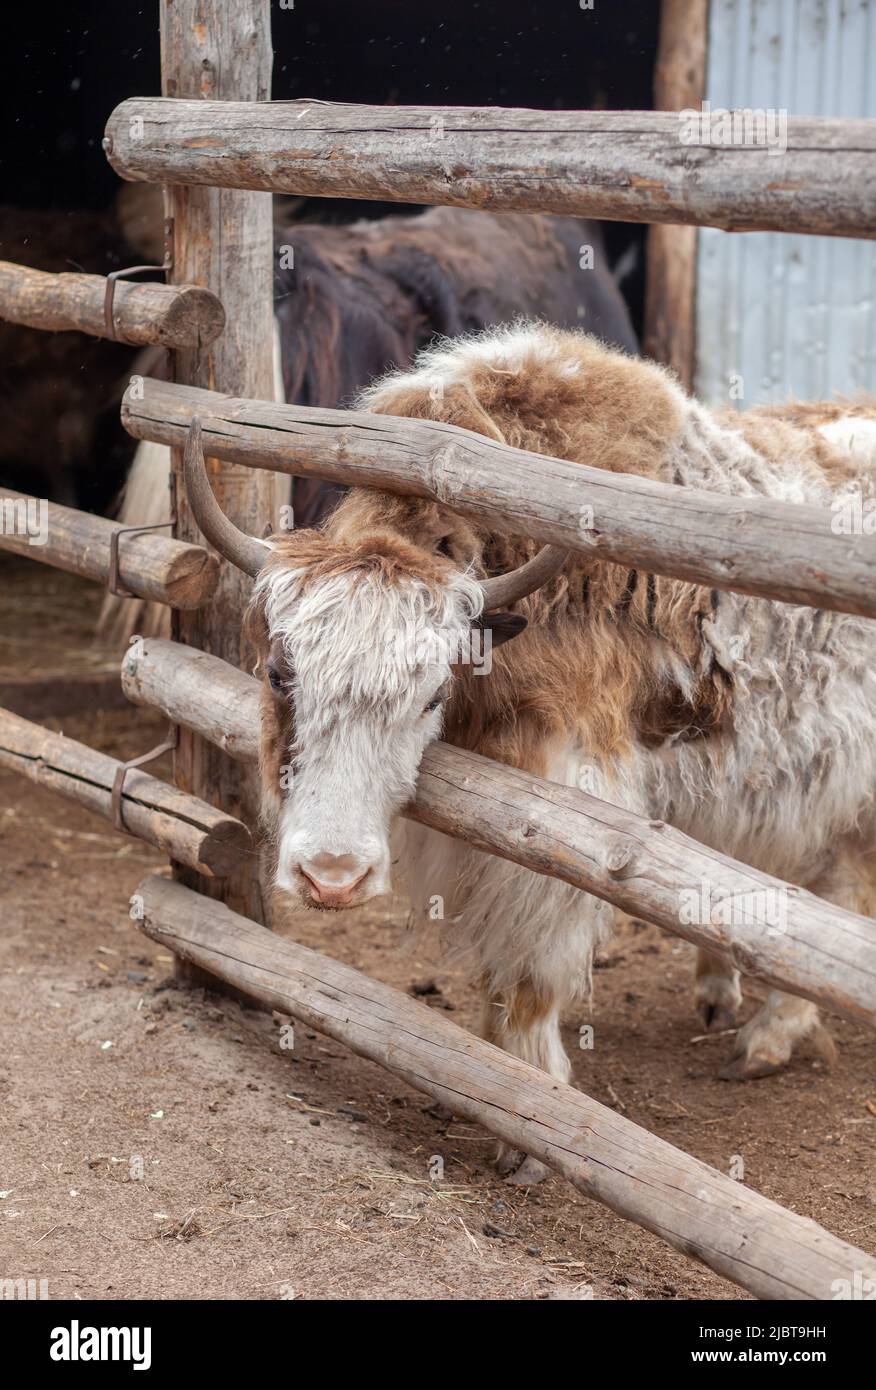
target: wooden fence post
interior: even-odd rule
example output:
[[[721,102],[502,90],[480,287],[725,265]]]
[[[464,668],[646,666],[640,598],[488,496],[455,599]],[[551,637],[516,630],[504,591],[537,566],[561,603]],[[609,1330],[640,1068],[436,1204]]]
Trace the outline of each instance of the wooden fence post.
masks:
[[[172,186],[167,191],[168,215],[173,218],[173,281],[202,285],[216,293],[226,310],[226,332],[202,350],[185,350],[174,353],[174,377],[178,382],[273,399],[272,194],[205,187]],[[269,0],[160,0],[162,88],[165,97],[212,100],[269,101],[272,62]],[[252,771],[241,768],[199,737],[182,729],[174,769],[176,785],[254,826],[257,818],[257,779]],[[213,604],[196,613],[176,615],[174,635],[179,640],[222,657],[234,666],[252,668],[240,622],[251,582],[233,567],[223,563]],[[221,507],[243,530],[260,535],[273,517],[273,475],[207,459],[207,467]],[[207,889],[236,909],[260,922],[265,919],[256,857],[244,870]],[[187,541],[201,540],[182,485],[175,486],[176,536]],[[179,480],[182,451],[173,450],[174,480]],[[176,877],[192,886],[189,871],[176,865]]]
[[[693,390],[695,367],[695,318],[698,227],[655,223],[648,228],[647,241],[644,352],[675,370],[686,390]],[[708,37],[709,0],[662,0],[659,42],[654,81],[655,109],[674,111],[701,107],[705,89]]]
[[[46,331],[79,331],[136,345],[156,344],[176,349],[208,344],[221,334],[225,319],[223,306],[210,292],[199,286],[142,282],[120,279],[112,283],[108,277],[71,272],[52,274],[6,261],[0,261],[0,318]]]

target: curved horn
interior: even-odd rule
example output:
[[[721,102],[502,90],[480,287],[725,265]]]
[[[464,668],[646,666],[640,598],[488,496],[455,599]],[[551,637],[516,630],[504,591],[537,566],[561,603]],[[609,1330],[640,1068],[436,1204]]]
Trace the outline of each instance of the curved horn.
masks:
[[[554,545],[546,545],[528,562],[508,573],[481,581],[481,588],[484,595],[484,612],[507,607],[536,590],[559,572],[568,557],[570,551]]]
[[[222,511],[215,497],[207,475],[201,440],[201,422],[195,415],[191,421],[185,445],[183,471],[186,490],[193,515],[206,540],[223,556],[252,577],[256,577],[271,550],[260,541],[239,530]]]

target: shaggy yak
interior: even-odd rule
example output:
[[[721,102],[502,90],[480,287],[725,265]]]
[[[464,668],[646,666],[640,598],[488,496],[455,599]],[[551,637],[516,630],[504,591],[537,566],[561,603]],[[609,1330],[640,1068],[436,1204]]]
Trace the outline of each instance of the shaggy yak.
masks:
[[[876,812],[876,626],[860,618],[707,589],[578,554],[541,566],[539,577],[506,575],[537,552],[531,540],[503,536],[436,503],[356,488],[323,526],[258,542],[233,530],[210,496],[199,506],[206,534],[256,579],[249,619],[264,679],[261,754],[265,815],[277,845],[277,889],[323,908],[352,908],[390,889],[390,865],[399,854],[422,910],[440,894],[448,921],[476,951],[486,1038],[565,1081],[571,1073],[559,1030],[561,1013],[588,991],[593,950],[610,928],[611,911],[596,898],[417,825],[399,823],[399,847],[389,845],[394,820],[412,794],[423,749],[437,737],[565,785],[579,785],[582,765],[598,768],[602,796],[644,816],[666,820],[704,843],[854,910],[872,913]],[[361,405],[373,412],[451,422],[512,446],[712,492],[829,506],[856,491],[876,507],[876,409],[841,404],[799,405],[717,413],[700,406],[660,367],[607,348],[593,337],[535,324],[494,332],[427,349],[409,371],[388,376],[366,392]],[[759,1078],[783,1066],[804,1038],[832,1050],[813,1003],[775,990],[737,1035],[728,1076]],[[700,951],[695,995],[709,1025],[728,1027],[742,1002],[738,975],[728,960]],[[459,659],[474,623],[493,633],[491,674]],[[539,1170],[526,1159],[517,1177],[530,1182]]]

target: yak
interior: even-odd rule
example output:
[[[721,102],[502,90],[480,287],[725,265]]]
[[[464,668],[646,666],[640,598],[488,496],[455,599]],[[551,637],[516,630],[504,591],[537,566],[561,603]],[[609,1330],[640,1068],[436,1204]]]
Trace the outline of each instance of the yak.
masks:
[[[321,526],[259,540],[242,535],[221,515],[194,448],[185,467],[199,525],[227,557],[256,578],[248,620],[262,678],[261,759],[264,819],[276,844],[277,890],[323,909],[348,909],[389,891],[396,860],[422,913],[439,894],[452,930],[475,951],[485,1037],[565,1082],[571,1070],[560,1036],[560,1016],[588,991],[594,950],[611,929],[611,909],[586,892],[475,850],[469,844],[396,819],[412,794],[424,748],[437,737],[564,785],[579,785],[582,765],[596,769],[603,799],[675,826],[722,851],[858,912],[876,908],[876,626],[866,619],[727,592],[619,566],[587,553],[568,554],[460,515],[443,503],[356,487]],[[721,412],[702,407],[665,369],[608,347],[585,333],[525,323],[435,345],[366,390],[359,405],[375,413],[447,422],[532,452],[711,492],[816,504],[827,510],[854,497],[876,510],[876,405],[814,404]],[[833,1048],[813,1003],[774,989],[737,1035],[725,1076],[757,1078],[782,1068],[805,1039],[829,1057]],[[695,996],[710,1027],[734,1023],[741,1001],[738,973],[729,960],[700,951]],[[491,672],[459,658],[474,627],[493,638]],[[527,1159],[516,1171],[523,1182],[538,1174]]]

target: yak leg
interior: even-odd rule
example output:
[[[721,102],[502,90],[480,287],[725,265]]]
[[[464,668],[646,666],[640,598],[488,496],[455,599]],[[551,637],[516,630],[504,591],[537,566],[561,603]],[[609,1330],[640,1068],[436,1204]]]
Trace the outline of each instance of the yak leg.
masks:
[[[740,1080],[759,1079],[781,1070],[789,1061],[798,1043],[809,1038],[823,1059],[832,1064],[836,1056],[835,1045],[820,1021],[817,1006],[810,1001],[772,989],[763,1005],[736,1036],[734,1054],[719,1074],[723,1079]]]
[[[569,1082],[571,1075],[571,1066],[560,1036],[560,1005],[555,995],[542,983],[526,978],[507,990],[492,989],[485,983],[482,1018],[482,1036],[512,1055],[530,1063],[562,1081]],[[498,1172],[508,1175],[509,1182],[526,1185],[540,1182],[550,1172],[539,1160],[526,1156],[508,1144],[500,1143],[497,1161]]]
[[[719,1074],[726,1079],[758,1079],[780,1070],[790,1059],[799,1043],[808,1040],[818,1054],[830,1065],[836,1060],[836,1046],[820,1020],[817,1006],[812,1002],[773,989],[761,1008],[737,1034],[733,1055]],[[872,850],[868,855],[866,846],[855,844],[840,849],[830,870],[812,883],[806,885],[811,892],[846,909],[870,916],[876,909],[876,867]]]
[[[742,1000],[739,972],[728,957],[701,947],[697,949],[696,969],[695,1002],[708,1032],[720,1032],[734,1027]]]
[[[485,867],[475,900],[485,909],[475,932],[481,961],[482,1033],[487,1040],[565,1083],[571,1079],[571,1066],[561,1038],[560,1025],[563,1012],[589,993],[591,958],[595,944],[611,931],[611,912],[604,903],[559,881],[550,882],[532,872],[494,860]],[[500,1171],[510,1174],[509,1181],[527,1185],[540,1180],[548,1171],[542,1163],[502,1144],[498,1160]]]

